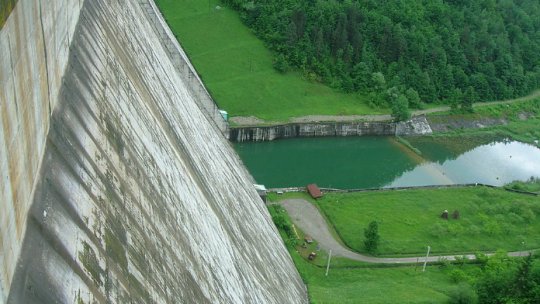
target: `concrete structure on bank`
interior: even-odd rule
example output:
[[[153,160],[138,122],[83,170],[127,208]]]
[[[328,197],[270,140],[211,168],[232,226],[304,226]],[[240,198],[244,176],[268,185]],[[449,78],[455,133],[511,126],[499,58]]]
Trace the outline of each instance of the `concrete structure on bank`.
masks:
[[[221,117],[179,46],[175,42],[151,0],[126,1],[120,0],[20,0],[0,33],[0,175],[0,303],[66,302],[253,303],[307,303],[306,290],[264,206],[253,187],[252,180],[223,135],[227,126],[219,121]]]
[[[425,116],[417,116],[406,122],[332,122],[306,123],[294,123],[270,126],[252,127],[231,127],[229,137],[231,141],[239,142],[254,141],[269,141],[282,138],[309,137],[342,136],[361,136],[374,135],[378,136],[423,135],[432,133],[431,128]]]

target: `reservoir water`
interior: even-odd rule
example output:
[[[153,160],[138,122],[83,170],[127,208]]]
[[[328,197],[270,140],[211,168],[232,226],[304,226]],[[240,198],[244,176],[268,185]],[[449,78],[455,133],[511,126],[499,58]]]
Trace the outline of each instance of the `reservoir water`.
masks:
[[[347,189],[461,184],[466,183],[481,183],[499,186],[515,180],[526,180],[532,177],[540,177],[540,149],[532,145],[514,141],[479,138],[455,139],[432,137],[423,137],[407,138],[410,145],[393,137],[327,137],[323,138],[301,138],[253,143],[235,143],[235,148],[257,182],[270,188],[283,187],[304,186],[310,183],[316,183],[321,187]]]

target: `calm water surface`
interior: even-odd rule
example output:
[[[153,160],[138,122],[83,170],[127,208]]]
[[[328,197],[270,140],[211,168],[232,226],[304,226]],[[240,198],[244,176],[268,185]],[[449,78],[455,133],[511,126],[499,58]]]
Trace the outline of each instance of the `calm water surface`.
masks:
[[[316,183],[320,186],[346,189],[361,188],[442,185],[468,183],[482,183],[494,185],[501,185],[516,180],[526,180],[532,176],[540,178],[540,149],[534,146],[514,141],[501,140],[497,141],[484,139],[473,140],[421,137],[408,139],[412,145],[419,150],[420,154],[416,153],[392,137],[346,137],[328,138],[300,138],[258,143],[239,143],[234,146],[257,182],[272,187],[304,186],[309,183]]]

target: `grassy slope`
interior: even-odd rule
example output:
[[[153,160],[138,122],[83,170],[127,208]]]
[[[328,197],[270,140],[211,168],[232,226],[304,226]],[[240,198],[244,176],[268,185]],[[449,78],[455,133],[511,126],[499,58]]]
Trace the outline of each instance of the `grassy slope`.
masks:
[[[292,251],[292,256],[298,269],[308,286],[309,295],[312,303],[445,303],[448,298],[447,294],[455,284],[451,282],[444,271],[436,266],[428,267],[425,273],[414,267],[386,268],[354,268],[330,269],[328,278],[326,277],[324,268],[313,266]]]
[[[540,179],[531,179],[525,182],[517,181],[516,181],[506,185],[506,188],[522,191],[538,193],[540,194]]]
[[[342,258],[332,258],[328,277],[325,276],[327,253],[323,251],[316,251],[316,242],[306,248],[298,246],[292,250],[285,231],[280,229],[280,234],[287,244],[292,258],[297,268],[308,288],[309,296],[312,303],[445,303],[448,298],[447,293],[457,285],[448,277],[448,269],[443,269],[437,266],[429,266],[424,274],[420,270],[420,266],[416,267],[380,268],[376,265],[358,262]],[[294,198],[305,197],[305,194],[298,193],[272,197],[272,202],[284,198]],[[317,253],[318,257],[311,263],[306,260],[307,255],[312,251]],[[279,206],[270,206],[269,211],[273,216],[277,213],[283,212]],[[304,235],[302,231],[296,228],[299,238],[303,239]],[[291,224],[290,217],[285,213],[286,221]]]
[[[372,219],[378,221],[381,240],[379,247],[379,253],[385,255],[420,253],[424,252],[427,245],[431,245],[433,253],[448,253],[480,251],[490,251],[498,249],[505,249],[509,251],[540,247],[540,198],[511,193],[501,190],[480,187],[474,188],[426,189],[415,190],[338,194],[329,194],[317,203],[326,214],[346,244],[357,251],[363,252],[363,230]],[[441,212],[446,209],[451,213],[456,209],[460,211],[461,219],[445,221],[439,218]]]
[[[540,98],[536,97],[531,99],[519,99],[515,102],[508,104],[501,104],[485,106],[475,108],[475,113],[465,114],[455,114],[447,112],[434,113],[430,114],[430,120],[437,122],[444,122],[448,120],[480,120],[483,118],[504,118],[508,124],[478,129],[459,129],[448,132],[439,133],[435,136],[451,136],[466,137],[482,135],[483,136],[487,135],[508,137],[520,141],[534,144],[536,140],[540,140]],[[519,119],[522,114],[529,116],[527,120]],[[536,92],[535,96],[539,95]]]
[[[298,72],[290,72],[284,75],[277,73],[272,66],[272,55],[263,44],[241,21],[237,13],[230,9],[223,7],[217,10],[215,6],[220,5],[218,1],[176,0],[156,0],[171,28],[180,41],[218,105],[226,110],[233,116],[246,116],[253,115],[266,120],[286,120],[291,117],[314,114],[344,115],[355,114],[376,114],[384,112],[367,107],[363,96],[356,94],[345,94],[337,92],[324,85],[305,81]]]

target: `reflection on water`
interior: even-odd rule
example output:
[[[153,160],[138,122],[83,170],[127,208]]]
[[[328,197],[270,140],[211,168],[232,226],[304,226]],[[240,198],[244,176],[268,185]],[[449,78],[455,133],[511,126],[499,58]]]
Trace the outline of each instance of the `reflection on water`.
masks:
[[[479,146],[452,159],[446,160],[441,163],[437,162],[428,162],[420,165],[411,170],[406,171],[393,181],[386,185],[390,187],[428,185],[440,185],[470,183],[481,183],[500,186],[515,180],[525,180],[532,176],[536,177],[540,175],[540,150],[533,146],[518,142],[512,141],[501,141]]]
[[[422,152],[420,156],[391,137],[347,137],[343,138],[304,138],[258,143],[241,143],[234,146],[257,182],[272,187],[304,186],[309,183],[316,183],[322,187],[329,187],[345,189],[364,188],[478,183],[501,185],[514,180],[526,180],[532,176],[540,177],[540,149],[530,145],[512,141],[497,141],[482,139],[453,140],[427,137],[410,138],[412,145]]]

